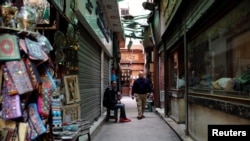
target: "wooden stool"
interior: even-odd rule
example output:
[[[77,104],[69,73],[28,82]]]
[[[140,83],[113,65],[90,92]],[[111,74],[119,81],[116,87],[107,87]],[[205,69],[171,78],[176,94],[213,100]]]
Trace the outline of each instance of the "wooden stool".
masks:
[[[114,107],[110,107],[112,108],[107,108],[107,111],[106,120],[108,123],[109,119],[114,119],[116,123],[118,120],[118,109]]]

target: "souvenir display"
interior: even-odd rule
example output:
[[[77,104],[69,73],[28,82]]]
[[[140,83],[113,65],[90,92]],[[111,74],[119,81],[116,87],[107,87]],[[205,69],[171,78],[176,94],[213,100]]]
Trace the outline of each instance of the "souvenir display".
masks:
[[[52,134],[48,133],[56,128],[66,129],[63,134],[69,130],[63,123],[63,119],[69,122],[72,126],[79,127],[74,134],[72,131],[70,136],[74,137],[79,135],[88,134],[90,140],[89,130],[90,124],[80,122],[81,111],[80,104],[66,105],[80,101],[80,95],[77,74],[79,70],[78,63],[78,56],[77,52],[79,48],[78,40],[81,32],[75,30],[78,21],[74,12],[70,9],[71,15],[69,19],[71,22],[68,26],[65,34],[57,29],[54,35],[54,43],[52,47],[48,37],[46,39],[47,31],[45,28],[54,29],[54,21],[51,21],[50,13],[51,7],[53,11],[59,7],[50,6],[56,3],[66,7],[64,0],[50,1],[49,3],[47,0],[32,2],[25,0],[21,3],[5,2],[9,4],[1,5],[0,22],[1,33],[0,36],[0,56],[1,66],[0,71],[1,77],[0,86],[0,140],[24,141],[41,140],[54,140],[54,131]],[[50,53],[56,48],[54,56]],[[23,6],[17,8],[13,5]],[[66,100],[61,98],[66,95]],[[66,136],[60,136],[61,140]],[[73,125],[75,121],[77,126]],[[38,33],[42,30],[42,34]],[[53,25],[50,27],[47,25]]]
[[[14,23],[15,19],[14,21],[16,15],[18,11],[18,8],[14,6],[11,6],[8,2],[7,4],[0,6],[1,10],[0,15],[1,18],[2,16],[1,26],[10,27],[12,28],[15,27],[15,21]]]
[[[22,9],[17,13],[15,19],[16,17],[17,27],[19,29],[33,31],[37,23],[37,13],[35,9],[28,6],[24,6],[20,8]]]

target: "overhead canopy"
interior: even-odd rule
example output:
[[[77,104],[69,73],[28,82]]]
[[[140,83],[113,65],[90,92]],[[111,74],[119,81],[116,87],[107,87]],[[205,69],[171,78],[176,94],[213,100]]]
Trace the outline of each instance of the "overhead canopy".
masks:
[[[144,9],[142,4],[147,0],[134,1],[132,2],[128,0],[124,0],[124,1],[119,2],[119,6],[122,7],[121,5],[126,5],[128,10],[128,13],[125,14],[120,16],[121,18],[121,22],[124,32],[125,37],[128,37],[136,39],[143,39],[144,33],[144,28],[149,26],[147,21],[151,13],[150,11]]]

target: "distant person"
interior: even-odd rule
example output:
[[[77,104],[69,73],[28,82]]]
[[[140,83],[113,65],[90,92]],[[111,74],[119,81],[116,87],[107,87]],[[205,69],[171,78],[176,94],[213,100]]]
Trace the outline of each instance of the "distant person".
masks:
[[[115,81],[111,81],[111,86],[107,87],[104,94],[103,106],[107,108],[113,107],[121,109],[120,110],[120,118],[119,122],[130,122],[131,120],[126,117],[125,104],[121,103],[120,98],[121,100],[121,95],[118,95],[117,90],[117,82]]]
[[[144,78],[144,74],[141,70],[139,73],[139,78],[136,79],[133,84],[132,89],[132,99],[134,99],[135,97],[137,104],[138,114],[137,119],[140,119],[145,118],[144,113],[144,109],[146,105],[147,98],[152,91],[151,85],[148,79]]]

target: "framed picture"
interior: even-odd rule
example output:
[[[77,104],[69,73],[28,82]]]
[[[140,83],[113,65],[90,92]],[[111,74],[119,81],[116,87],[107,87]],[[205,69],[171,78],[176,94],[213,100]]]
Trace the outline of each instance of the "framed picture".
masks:
[[[65,105],[63,108],[63,122],[68,123],[76,120],[81,119],[80,114],[81,116],[80,111],[81,113],[80,108],[80,104],[73,104],[71,105]]]
[[[80,101],[80,97],[78,80],[78,76],[76,75],[67,75],[69,76],[64,76],[64,84],[65,90],[66,104],[69,104]]]
[[[17,35],[3,34],[1,35],[0,36],[0,60],[20,60],[21,56],[20,55],[18,43],[18,40],[16,36]]]

